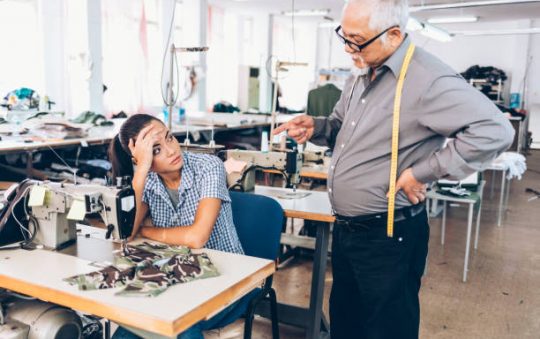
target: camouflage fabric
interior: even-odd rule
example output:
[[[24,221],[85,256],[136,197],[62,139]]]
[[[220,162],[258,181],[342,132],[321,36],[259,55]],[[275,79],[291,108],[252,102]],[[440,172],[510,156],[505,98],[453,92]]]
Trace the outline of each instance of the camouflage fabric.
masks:
[[[135,266],[145,266],[151,262],[161,259],[171,257],[178,254],[183,255],[187,255],[191,254],[190,248],[183,246],[173,246],[161,244],[155,244],[147,242],[143,242],[142,244],[136,245],[128,245],[129,255],[127,256],[121,255],[115,256],[113,267],[114,266],[120,269],[126,269]]]
[[[129,256],[116,256],[114,266],[109,266],[99,271],[63,279],[72,285],[78,285],[80,290],[90,290],[123,287],[116,295],[131,296],[156,296],[160,294],[172,285],[210,277],[214,277],[220,274],[209,258],[206,253],[192,254],[189,248],[181,246],[170,246],[145,242],[139,245],[129,246]]]
[[[83,275],[79,275],[64,279],[66,281],[72,285],[78,285],[80,290],[91,290],[111,288],[124,286],[129,281],[133,280],[135,271],[132,267],[122,271],[113,266],[109,266],[99,271],[93,272]]]

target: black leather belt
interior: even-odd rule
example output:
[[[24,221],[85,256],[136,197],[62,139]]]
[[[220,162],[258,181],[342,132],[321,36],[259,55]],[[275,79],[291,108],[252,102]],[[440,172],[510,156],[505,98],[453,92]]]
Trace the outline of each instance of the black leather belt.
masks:
[[[335,214],[335,225],[351,227],[359,226],[360,227],[370,226],[374,226],[379,224],[385,227],[388,215],[387,211],[382,213],[378,213],[351,217]],[[395,210],[394,221],[397,222],[405,220],[414,217],[419,214],[425,210],[425,206],[424,203],[410,206]]]

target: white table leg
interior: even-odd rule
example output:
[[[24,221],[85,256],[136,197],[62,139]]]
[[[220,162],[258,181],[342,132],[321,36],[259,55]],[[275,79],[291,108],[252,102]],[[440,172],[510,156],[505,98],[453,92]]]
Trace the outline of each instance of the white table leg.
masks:
[[[476,227],[474,248],[476,251],[478,247],[479,235],[480,223],[482,204],[482,198],[480,198],[479,204],[476,221]]]
[[[441,234],[441,244],[444,245],[445,239],[446,218],[447,210],[447,202],[445,201],[443,201],[443,213],[442,217]]]
[[[498,214],[498,217],[497,226],[500,227],[502,223],[502,219],[503,207],[505,193],[506,175],[506,170],[503,170],[502,173],[501,187],[500,198]]]
[[[466,282],[467,278],[468,265],[469,259],[470,249],[470,245],[472,229],[473,214],[474,208],[474,203],[470,203],[469,206],[468,220],[467,231],[466,247],[464,263],[463,280],[463,282]]]
[[[511,183],[511,179],[507,180],[506,190],[504,206],[504,211],[506,212],[508,209],[508,203],[510,191]]]

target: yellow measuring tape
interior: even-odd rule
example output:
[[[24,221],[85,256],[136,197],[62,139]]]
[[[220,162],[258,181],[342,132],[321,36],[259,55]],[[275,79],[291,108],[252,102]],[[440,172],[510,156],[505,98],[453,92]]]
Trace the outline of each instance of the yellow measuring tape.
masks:
[[[399,132],[400,118],[401,100],[405,76],[407,71],[415,49],[415,45],[411,43],[408,48],[407,52],[402,65],[398,80],[395,94],[393,114],[391,151],[391,161],[389,185],[388,213],[387,226],[387,237],[393,237],[394,225],[394,214],[395,208],[396,188],[397,174],[398,160]]]

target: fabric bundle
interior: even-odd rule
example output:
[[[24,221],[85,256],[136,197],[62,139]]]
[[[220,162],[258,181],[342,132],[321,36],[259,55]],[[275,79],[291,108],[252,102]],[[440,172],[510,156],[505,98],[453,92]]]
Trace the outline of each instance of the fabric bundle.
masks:
[[[145,242],[138,245],[128,246],[129,254],[125,256],[116,256],[114,264],[98,271],[66,278],[65,281],[72,285],[78,285],[80,290],[93,290],[120,287],[125,287],[115,295],[131,296],[154,297],[162,293],[170,286],[195,280],[219,276],[219,272],[205,253],[193,254],[189,248],[182,246],[172,246]]]

